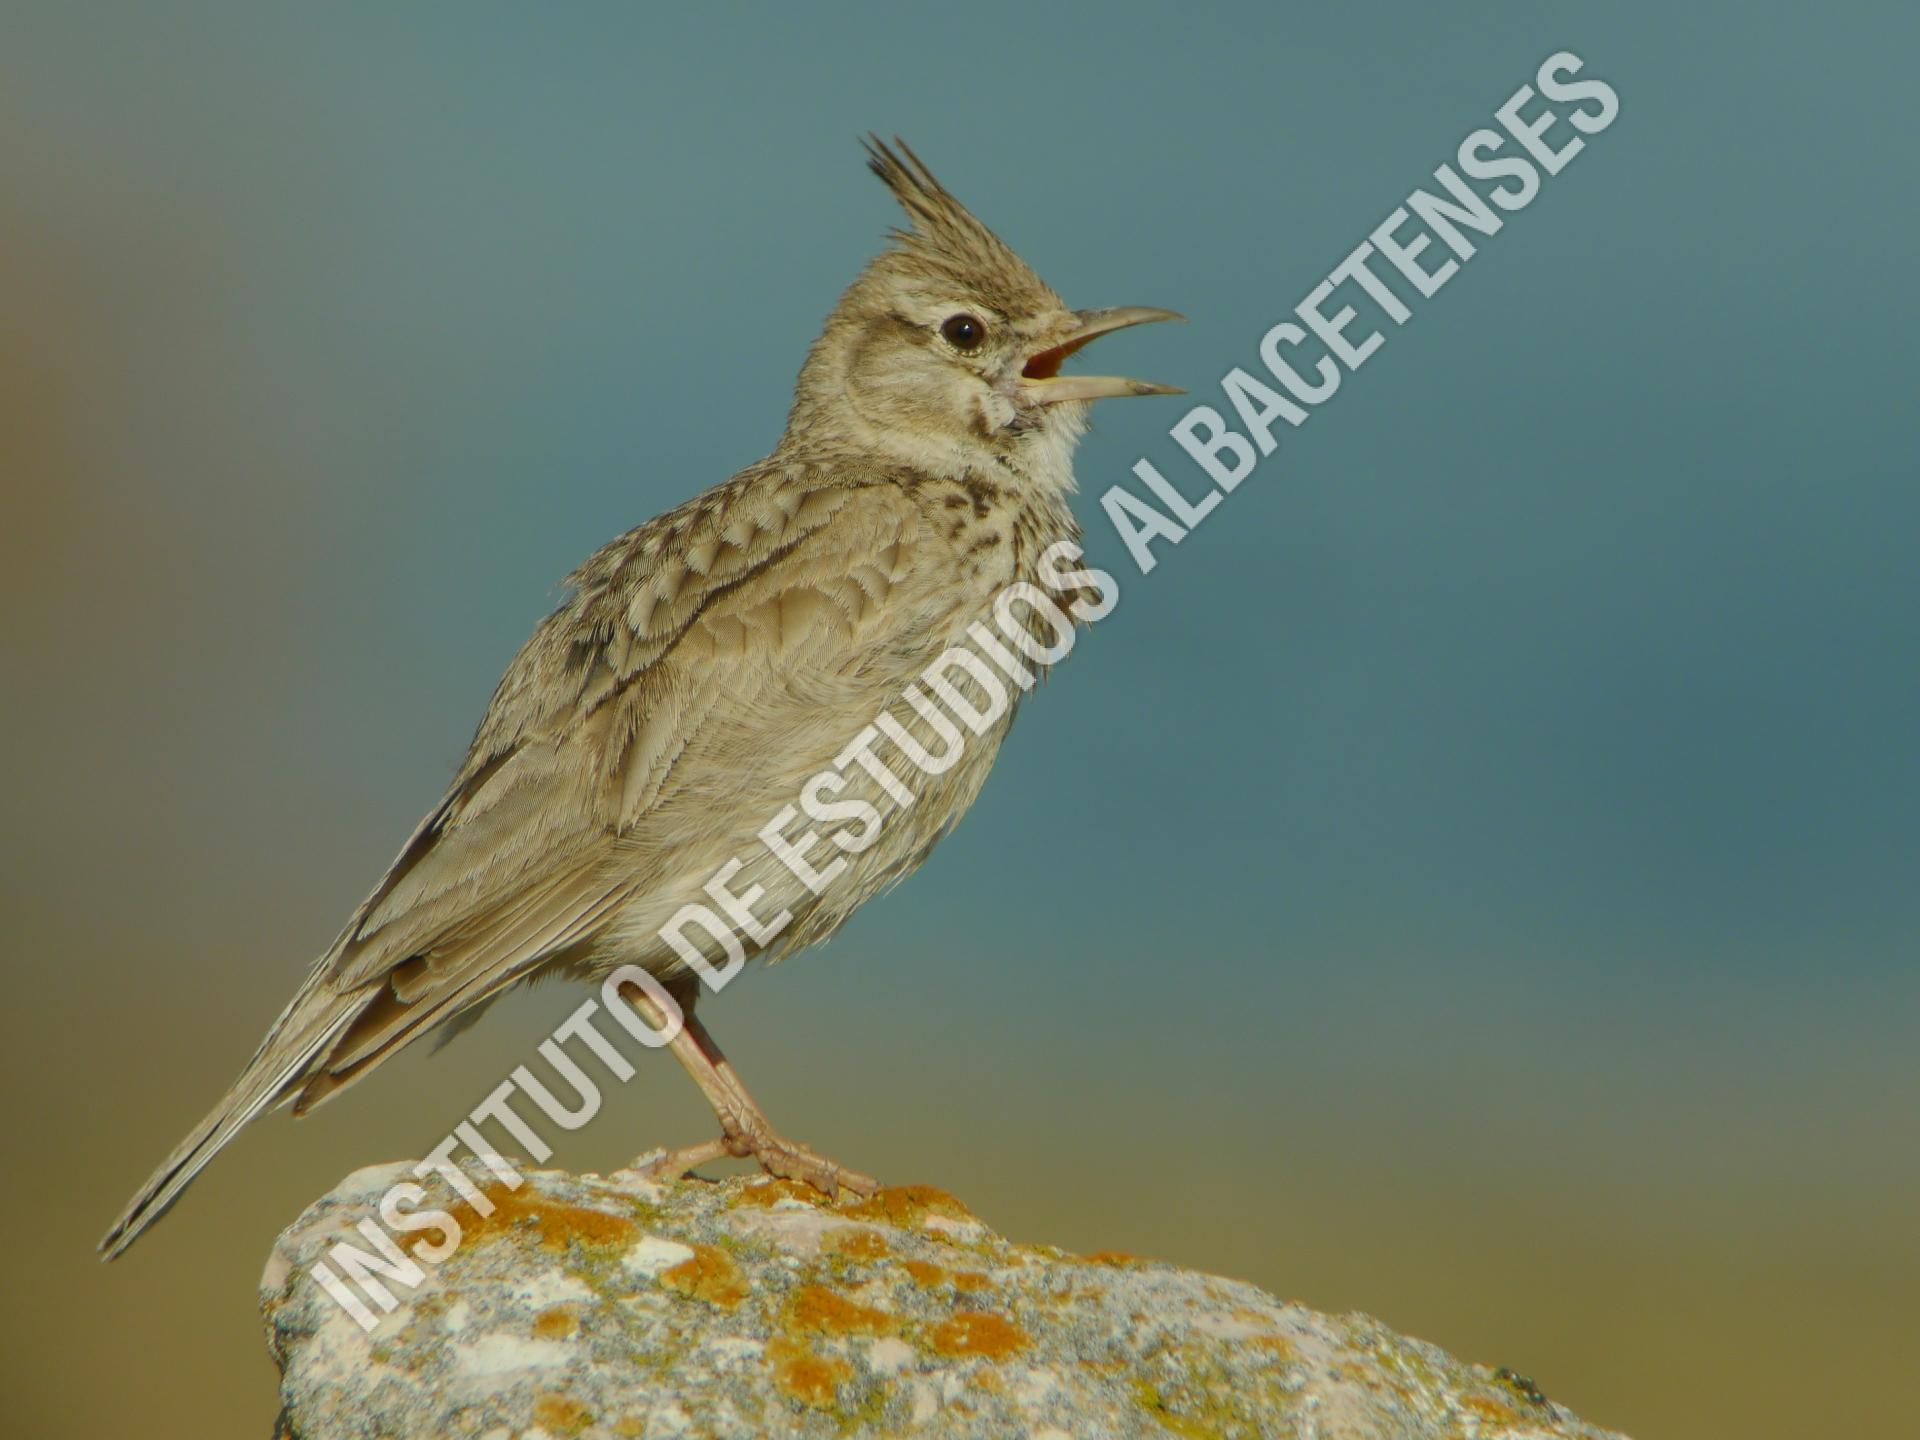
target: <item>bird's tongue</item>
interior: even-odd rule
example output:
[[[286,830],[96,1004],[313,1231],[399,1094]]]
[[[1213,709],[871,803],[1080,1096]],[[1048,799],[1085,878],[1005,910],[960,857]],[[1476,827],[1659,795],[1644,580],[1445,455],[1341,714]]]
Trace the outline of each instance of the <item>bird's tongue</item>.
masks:
[[[1026,362],[1022,370],[1023,377],[1029,379],[1051,379],[1056,377],[1066,359],[1099,336],[1095,334],[1086,334],[1037,353]]]

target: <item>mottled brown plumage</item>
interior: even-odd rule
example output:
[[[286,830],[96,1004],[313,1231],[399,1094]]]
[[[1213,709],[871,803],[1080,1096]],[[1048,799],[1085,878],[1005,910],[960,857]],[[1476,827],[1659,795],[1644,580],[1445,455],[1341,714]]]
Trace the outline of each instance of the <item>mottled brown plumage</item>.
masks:
[[[769,458],[603,547],[569,578],[570,593],[509,666],[451,786],[308,977],[233,1088],[150,1179],[102,1243],[113,1254],[132,1241],[242,1125],[267,1106],[319,1104],[428,1030],[465,1015],[539,971],[599,974],[627,962],[647,967],[692,1002],[691,977],[658,930],[731,857],[751,858],[733,887],[766,886],[762,914],[788,908],[795,919],[762,954],[768,960],[828,936],[861,902],[917,865],[978,794],[1013,709],[903,807],[864,776],[847,790],[885,813],[878,839],[818,896],[772,859],[757,832],[882,711],[925,729],[900,700],[904,688],[1056,540],[1073,537],[1070,458],[1092,398],[1167,388],[1103,377],[1058,376],[1059,361],[1095,335],[1168,312],[1074,312],[907,152],[872,142],[869,156],[911,221],[841,297],[802,368],[786,433]],[[683,1158],[735,1152],[823,1185],[865,1181],[777,1137],[695,1021],[677,1050],[720,1114],[724,1138]]]

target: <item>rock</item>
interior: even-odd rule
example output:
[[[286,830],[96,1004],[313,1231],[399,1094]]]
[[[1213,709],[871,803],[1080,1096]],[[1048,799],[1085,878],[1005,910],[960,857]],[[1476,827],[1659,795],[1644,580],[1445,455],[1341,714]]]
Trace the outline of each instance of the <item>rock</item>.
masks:
[[[302,1440],[364,1437],[553,1440],[672,1436],[1170,1437],[1604,1437],[1515,1375],[1463,1362],[1361,1315],[1331,1316],[1277,1300],[1250,1285],[1116,1254],[1082,1256],[1005,1241],[944,1192],[913,1185],[831,1203],[806,1188],[763,1178],[655,1183],[627,1171],[605,1178],[534,1170],[511,1192],[476,1167],[492,1215],[456,1210],[465,1236],[441,1264],[421,1264],[417,1287],[374,1271],[397,1307],[366,1332],[310,1270],[344,1238],[374,1256],[380,1197],[414,1171],[410,1162],[358,1171],[281,1235],[262,1281],[261,1303],[282,1377],[281,1436]],[[445,1239],[431,1229],[396,1237],[413,1247]]]

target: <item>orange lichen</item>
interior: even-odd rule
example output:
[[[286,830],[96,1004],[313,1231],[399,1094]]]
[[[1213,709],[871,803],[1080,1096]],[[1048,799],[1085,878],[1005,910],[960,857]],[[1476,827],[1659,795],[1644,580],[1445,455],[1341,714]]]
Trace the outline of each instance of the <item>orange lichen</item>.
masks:
[[[1514,1408],[1498,1401],[1472,1395],[1461,1397],[1460,1403],[1462,1407],[1474,1413],[1482,1422],[1502,1426],[1510,1426],[1520,1422],[1521,1416]]]
[[[891,1253],[891,1246],[879,1233],[863,1226],[844,1226],[827,1231],[820,1239],[823,1252],[858,1261],[882,1259]]]
[[[946,1192],[926,1184],[880,1188],[871,1196],[843,1211],[849,1218],[877,1220],[903,1227],[917,1224],[930,1213],[960,1220],[975,1219],[960,1201]]]
[[[746,1280],[733,1258],[717,1246],[695,1242],[693,1256],[662,1272],[659,1278],[662,1285],[681,1294],[727,1309],[735,1308],[749,1294]]]
[[[578,1329],[578,1318],[570,1306],[556,1305],[544,1309],[535,1316],[532,1327],[534,1335],[541,1338],[562,1339],[569,1337]]]
[[[976,1271],[955,1271],[952,1276],[953,1283],[958,1291],[971,1292],[994,1288],[994,1282],[984,1273]]]
[[[770,1208],[783,1199],[790,1199],[816,1207],[823,1206],[826,1198],[812,1186],[782,1178],[765,1177],[745,1184],[731,1202],[731,1208]]]
[[[1141,1257],[1125,1252],[1114,1250],[1103,1250],[1083,1256],[1084,1263],[1117,1267],[1132,1267],[1141,1266],[1151,1263]]]
[[[806,1341],[788,1337],[779,1337],[769,1342],[765,1353],[771,1365],[774,1385],[778,1390],[803,1404],[816,1408],[831,1408],[835,1403],[837,1386],[853,1377],[852,1366],[842,1358],[819,1355]]]
[[[932,1329],[929,1339],[933,1349],[940,1354],[952,1357],[979,1356],[991,1359],[1002,1359],[1027,1347],[1031,1340],[1019,1326],[992,1312],[959,1312]]]
[[[635,1239],[638,1227],[633,1219],[591,1207],[550,1200],[497,1182],[483,1187],[481,1193],[493,1209],[483,1217],[471,1206],[461,1206],[458,1216],[463,1240],[490,1239],[520,1228],[532,1231],[543,1249],[563,1250],[572,1242],[595,1248],[624,1247]]]
[[[575,1435],[593,1423],[593,1413],[577,1401],[559,1394],[544,1394],[536,1399],[532,1408],[533,1418],[540,1427],[558,1435]]]
[[[786,1324],[792,1329],[830,1335],[882,1335],[890,1332],[895,1326],[894,1317],[883,1311],[854,1302],[823,1285],[805,1285],[795,1292],[786,1307]]]
[[[915,1259],[905,1259],[900,1263],[914,1283],[924,1288],[934,1288],[943,1283],[948,1277],[948,1272],[942,1267],[933,1263]]]
[[[1265,1334],[1251,1337],[1242,1342],[1251,1347],[1268,1351],[1281,1363],[1292,1363],[1296,1358],[1296,1352],[1293,1345],[1286,1337],[1274,1334]]]

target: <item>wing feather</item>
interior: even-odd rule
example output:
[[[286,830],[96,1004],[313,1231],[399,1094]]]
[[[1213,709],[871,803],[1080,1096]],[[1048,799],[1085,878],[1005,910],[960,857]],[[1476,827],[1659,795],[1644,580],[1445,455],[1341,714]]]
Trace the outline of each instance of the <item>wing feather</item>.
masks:
[[[872,646],[887,649],[885,600],[911,565],[919,512],[889,485],[757,497],[751,487],[730,486],[616,541],[575,573],[575,596],[546,621],[504,677],[457,781],[355,917],[313,978],[332,989],[369,992],[362,1014],[338,1035],[300,1089],[299,1108],[308,1109],[423,1032],[518,981],[591,935],[625,899],[715,865],[692,859],[766,778],[756,764],[799,714],[841,696],[846,672],[867,669]]]
[[[309,975],[231,1089],[140,1189],[101,1245],[111,1255],[133,1242],[253,1115],[288,1100],[304,1111],[339,1091],[425,1031],[474,1012],[516,982],[587,943],[631,908],[655,925],[791,795],[796,780],[822,764],[926,659],[927,638],[952,621],[953,598],[915,558],[928,533],[907,493],[887,474],[852,476],[768,461],[604,547],[570,577],[571,595],[539,628],[507,670],[454,780]]]

